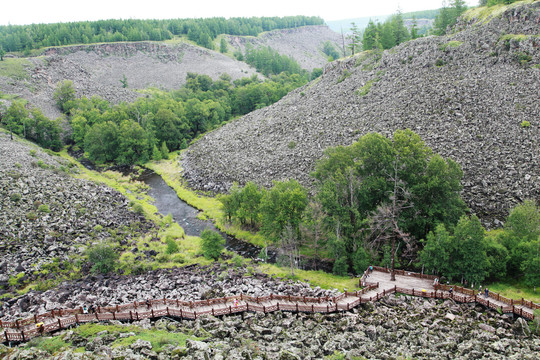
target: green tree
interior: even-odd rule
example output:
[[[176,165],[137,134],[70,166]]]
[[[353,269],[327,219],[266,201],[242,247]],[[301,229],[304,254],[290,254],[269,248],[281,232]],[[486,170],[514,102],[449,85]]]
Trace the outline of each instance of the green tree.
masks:
[[[363,50],[370,50],[383,48],[380,42],[380,35],[376,24],[370,19],[368,24],[364,31],[362,44],[363,46]]]
[[[4,47],[3,49],[2,45],[0,45],[0,61],[3,61],[4,60],[5,52]]]
[[[524,274],[525,282],[528,286],[533,287],[535,292],[538,286],[540,286],[540,237],[538,240],[527,243],[527,250],[525,259],[521,265],[521,269]]]
[[[510,258],[509,253],[505,246],[501,244],[497,236],[488,235],[485,239],[486,241],[486,252],[489,262],[489,268],[488,272],[491,279],[498,280],[502,280],[506,276],[507,270],[507,263]]]
[[[262,230],[264,235],[277,242],[284,231],[286,226],[289,225],[294,233],[298,234],[303,212],[308,202],[306,190],[295,180],[291,180],[283,182],[274,182],[274,186],[269,190],[264,193],[261,202]]]
[[[125,74],[123,74],[123,78],[120,81],[122,85],[123,88],[127,88],[128,86],[128,82],[127,78]]]
[[[308,246],[314,250],[315,268],[319,257],[320,250],[325,247],[328,237],[328,230],[325,222],[326,216],[320,202],[311,201],[307,206],[302,219],[301,227],[303,236],[306,241]]]
[[[220,45],[220,52],[223,53],[227,53],[228,49],[227,43],[225,39],[226,38],[221,38]]]
[[[504,232],[501,236],[501,242],[508,250],[510,254],[510,258],[508,262],[508,275],[515,276],[521,272],[522,264],[526,259],[528,251],[528,243],[535,241],[540,237],[540,209],[537,205],[534,200],[527,200],[512,209],[505,224]]]
[[[118,255],[111,246],[102,243],[98,245],[92,247],[88,249],[86,253],[88,260],[92,265],[91,271],[96,273],[98,272],[103,274],[108,273],[114,270],[116,260],[118,259]]]
[[[341,57],[340,56],[338,52],[334,46],[330,41],[325,41],[323,44],[323,53],[327,55],[329,61],[332,61],[337,59]]]
[[[421,36],[418,31],[418,28],[416,16],[413,16],[412,19],[412,24],[410,34],[411,39],[415,39]]]
[[[419,253],[418,259],[421,265],[424,266],[427,272],[431,272],[437,274],[448,274],[450,269],[450,258],[452,250],[453,241],[450,234],[445,228],[444,224],[438,224],[435,230],[428,233],[423,249]]]
[[[487,256],[485,243],[484,239],[485,231],[481,224],[479,219],[474,214],[469,218],[463,215],[459,220],[454,232],[454,242],[453,251],[451,255],[451,261],[450,276],[457,279],[461,276],[471,284],[479,284],[487,277],[490,263]]]
[[[220,196],[219,200],[222,204],[223,210],[225,215],[228,219],[229,222],[231,222],[233,217],[235,217],[237,212],[240,207],[241,203],[241,191],[236,181],[231,188],[229,194]]]
[[[256,184],[252,182],[248,182],[240,192],[240,199],[239,203],[240,205],[236,212],[236,216],[242,219],[249,219],[249,224],[252,228],[256,227],[259,220],[259,210],[262,197],[262,193],[259,188]]]
[[[169,149],[168,149],[165,141],[163,141],[161,145],[161,146],[160,150],[162,159],[168,160],[169,158]]]
[[[158,149],[157,145],[154,144],[152,152],[152,160],[157,161],[161,160],[162,159],[162,155],[160,150]]]
[[[353,22],[351,24],[351,29],[350,27],[351,34],[348,36],[349,42],[348,46],[351,51],[351,54],[354,55],[361,47],[361,40],[362,42],[361,32],[358,26]]]
[[[104,163],[113,161],[117,158],[119,150],[119,131],[118,126],[114,123],[110,121],[94,124],[88,131],[84,139],[84,148],[90,160],[96,163]]]
[[[56,88],[53,94],[53,97],[57,104],[58,108],[64,112],[68,112],[70,109],[69,102],[75,100],[75,90],[73,86],[73,82],[70,80],[65,80],[62,82],[57,83]]]
[[[201,237],[202,241],[201,246],[204,257],[208,259],[214,259],[214,260],[219,258],[221,253],[224,248],[225,241],[222,236],[218,233],[209,229],[206,229],[201,232]]]

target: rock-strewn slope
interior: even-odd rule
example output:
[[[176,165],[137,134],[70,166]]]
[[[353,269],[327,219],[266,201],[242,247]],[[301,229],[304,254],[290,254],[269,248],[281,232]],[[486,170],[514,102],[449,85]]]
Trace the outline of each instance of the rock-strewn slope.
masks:
[[[160,299],[164,297],[171,299],[190,300],[196,300],[243,294],[254,296],[265,296],[271,294],[276,294],[310,296],[337,296],[337,291],[324,290],[318,287],[312,288],[305,282],[279,281],[261,273],[256,273],[248,277],[248,271],[244,267],[235,268],[225,264],[216,263],[211,266],[191,266],[180,268],[162,269],[135,276],[120,276],[112,275],[95,277],[91,276],[72,282],[65,282],[53,289],[42,292],[32,291],[22,296],[8,300],[0,312],[0,318],[9,319],[24,317],[46,312],[56,308],[75,308],[85,305],[106,306],[120,304],[126,304],[147,299]]]
[[[71,46],[46,50],[44,56],[37,58],[29,58],[28,79],[17,81],[10,78],[0,78],[0,90],[5,93],[19,95],[30,101],[31,104],[42,109],[50,117],[56,117],[60,115],[55,105],[52,95],[58,82],[65,80],[73,81],[77,96],[100,96],[114,103],[125,101],[130,102],[142,95],[134,90],[154,87],[169,90],[179,88],[185,83],[187,72],[210,75],[214,80],[224,73],[230,74],[233,80],[252,75],[256,72],[246,64],[214,51],[183,43],[176,45],[148,42],[137,42]],[[121,81],[125,74],[129,88],[123,88]]]
[[[270,47],[282,54],[294,58],[300,65],[303,69],[312,70],[315,68],[322,68],[327,62],[328,57],[322,51],[325,42],[328,41],[333,44],[336,50],[340,52],[342,40],[341,35],[331,30],[325,25],[309,26],[280,30],[276,30],[264,33],[258,37],[227,36],[228,42],[232,47],[245,53],[246,49],[246,45],[256,48],[261,47]]]
[[[381,54],[373,52],[329,64],[321,78],[290,94],[274,105],[254,112],[209,134],[189,148],[182,162],[186,177],[193,187],[225,192],[235,180],[242,184],[251,180],[269,187],[272,180],[295,178],[308,186],[314,183],[308,175],[326,147],[340,145],[348,145],[367,132],[379,132],[389,136],[397,129],[409,128],[419,134],[434,151],[459,162],[464,170],[464,197],[471,208],[490,226],[505,218],[510,207],[526,197],[540,199],[540,68],[540,41],[539,37],[540,1],[513,8],[486,24],[459,24],[460,31],[448,36],[417,39]]]
[[[125,242],[134,234],[145,233],[152,225],[142,216],[133,212],[128,205],[128,200],[120,193],[105,186],[73,178],[65,172],[70,171],[68,162],[57,156],[51,156],[37,147],[18,140],[10,140],[9,135],[0,130],[0,285],[5,285],[9,276],[23,272],[29,276],[43,264],[55,258],[67,260],[69,254],[75,254],[83,250],[87,242],[110,238],[112,231]]]
[[[20,96],[30,101],[32,105],[41,108],[46,115],[53,118],[61,115],[55,105],[52,95],[59,81],[72,80],[78,96],[100,96],[114,103],[125,101],[130,102],[142,95],[134,90],[152,87],[168,90],[180,88],[185,83],[187,72],[206,74],[216,80],[221,74],[229,74],[233,80],[254,75],[256,71],[245,63],[215,51],[185,43],[127,42],[71,46],[47,49],[42,56],[30,58],[23,65],[26,75],[18,78],[0,76],[0,91],[7,94]],[[292,29],[278,30],[263,34],[259,37],[230,37],[232,47],[244,46],[246,42],[264,46],[270,46],[282,53],[293,57],[305,68],[310,70],[315,67],[322,67],[327,61],[321,50],[325,41],[336,42],[336,34],[325,26],[308,26]],[[124,89],[121,81],[125,76],[129,87]]]

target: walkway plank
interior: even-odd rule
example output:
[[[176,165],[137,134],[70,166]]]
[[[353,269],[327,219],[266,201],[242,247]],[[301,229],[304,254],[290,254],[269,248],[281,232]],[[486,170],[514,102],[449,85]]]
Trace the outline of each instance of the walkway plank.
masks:
[[[82,308],[54,310],[48,313],[35,315],[26,319],[15,321],[0,321],[0,326],[3,330],[0,334],[0,341],[5,342],[24,342],[34,337],[85,322],[118,320],[135,321],[149,318],[170,317],[192,319],[205,315],[221,316],[249,311],[264,312],[285,311],[327,313],[350,310],[362,303],[377,301],[383,297],[396,292],[417,296],[441,299],[452,299],[459,302],[475,302],[487,307],[501,310],[506,313],[512,313],[530,320],[534,319],[534,310],[539,309],[540,305],[523,299],[519,300],[508,299],[496,293],[489,293],[488,297],[473,290],[455,286],[450,293],[450,286],[434,284],[434,276],[426,275],[399,270],[396,273],[396,281],[391,281],[388,269],[376,267],[372,272],[365,271],[359,283],[367,286],[363,289],[355,292],[346,292],[336,297],[312,297],[281,295],[272,295],[260,297],[246,296],[242,294],[223,298],[194,301],[184,301],[169,299],[159,299],[149,300],[150,306],[143,302],[105,307],[99,307],[95,314],[83,314]]]

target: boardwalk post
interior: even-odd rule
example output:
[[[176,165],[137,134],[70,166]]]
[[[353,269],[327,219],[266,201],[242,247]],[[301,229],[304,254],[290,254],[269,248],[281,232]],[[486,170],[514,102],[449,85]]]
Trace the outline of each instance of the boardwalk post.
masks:
[[[151,314],[153,319],[155,317],[154,314],[154,309],[151,309]]]
[[[181,307],[180,310],[180,318],[183,318],[183,311]]]
[[[24,333],[24,331],[21,331],[22,339],[24,343],[26,341]]]
[[[79,323],[78,315],[76,312],[75,316],[77,324],[78,323]]]
[[[312,312],[314,312],[314,304],[312,304]]]
[[[298,309],[298,304],[296,301],[296,312],[300,311]]]
[[[116,314],[115,316],[116,312],[111,313],[113,314],[113,320],[116,320]]]
[[[62,326],[61,321],[62,320],[58,319],[59,328],[62,329]]]
[[[212,316],[215,316],[214,307],[211,308],[212,312]]]

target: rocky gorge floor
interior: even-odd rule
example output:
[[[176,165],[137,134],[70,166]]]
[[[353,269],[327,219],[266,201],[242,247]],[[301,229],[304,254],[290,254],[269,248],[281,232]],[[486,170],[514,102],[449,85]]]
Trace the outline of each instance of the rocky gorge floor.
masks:
[[[22,346],[12,349],[0,346],[0,353],[18,359],[253,359],[407,359],[536,359],[540,349],[540,337],[531,334],[527,323],[521,318],[514,320],[476,305],[395,295],[391,295],[378,302],[364,304],[348,312],[325,314],[313,314],[278,312],[266,314],[256,313],[219,317],[206,316],[195,320],[162,319],[155,321],[145,320],[131,324],[112,323],[116,326],[101,331],[93,336],[82,337],[76,329],[62,331],[52,335],[72,345],[53,354],[31,346]],[[311,287],[304,282],[280,281],[263,274],[251,273],[246,267],[228,268],[216,263],[212,266],[161,270],[144,275],[119,278],[115,276],[85,279],[80,282],[63,284],[59,288],[42,293],[30,293],[4,307],[3,314],[23,315],[20,309],[33,311],[58,306],[64,307],[94,301],[99,304],[124,302],[147,297],[167,296],[191,299],[219,296],[241,292],[257,295],[276,293],[312,296],[322,296],[336,292]],[[128,345],[120,345],[119,339],[135,336],[135,329],[187,334],[185,347],[165,342],[158,348],[149,341],[138,339]]]

